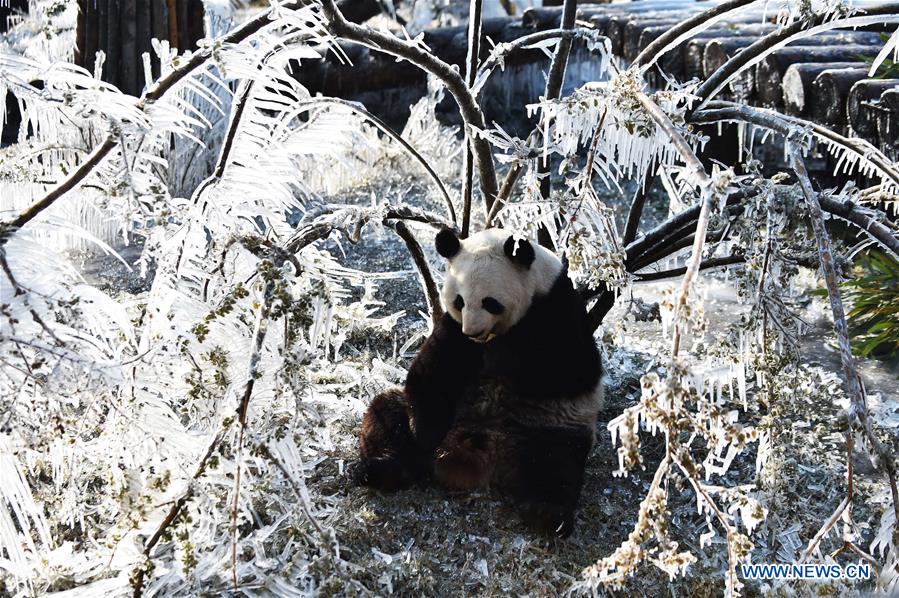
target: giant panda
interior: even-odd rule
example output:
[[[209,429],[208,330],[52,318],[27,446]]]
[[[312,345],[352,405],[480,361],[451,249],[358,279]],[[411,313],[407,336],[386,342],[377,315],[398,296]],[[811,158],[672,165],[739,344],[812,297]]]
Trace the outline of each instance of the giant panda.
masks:
[[[446,227],[436,235],[436,251],[448,261],[442,295],[446,311],[413,360],[403,387],[387,391],[373,398],[363,418],[360,437],[360,459],[355,470],[356,482],[385,492],[430,479],[451,490],[495,489],[515,500],[525,521],[540,532],[564,537],[571,533],[586,460],[595,438],[595,424],[602,400],[600,356],[591,332],[584,302],[573,287],[562,262],[550,251],[501,229],[489,229],[462,240]]]

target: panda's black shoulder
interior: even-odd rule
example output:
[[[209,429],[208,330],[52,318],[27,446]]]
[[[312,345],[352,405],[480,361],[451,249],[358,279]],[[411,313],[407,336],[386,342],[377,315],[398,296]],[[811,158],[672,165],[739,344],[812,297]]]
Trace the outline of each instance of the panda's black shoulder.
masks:
[[[548,293],[534,298],[532,304],[520,323],[520,333],[534,339],[544,339],[551,342],[563,338],[567,338],[579,345],[586,344],[595,349],[585,304],[583,298],[576,290],[568,274],[564,268],[558,275]]]
[[[485,358],[486,368],[513,386],[518,393],[536,398],[574,397],[590,392],[596,388],[601,375],[600,355],[593,336],[584,302],[563,268],[547,294],[534,298],[524,317],[508,332],[489,344]]]

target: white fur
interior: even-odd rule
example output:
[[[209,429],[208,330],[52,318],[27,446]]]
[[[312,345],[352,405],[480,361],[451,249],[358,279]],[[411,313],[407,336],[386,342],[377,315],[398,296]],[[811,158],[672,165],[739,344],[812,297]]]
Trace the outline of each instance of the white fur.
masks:
[[[463,333],[479,341],[485,342],[505,332],[521,320],[528,310],[534,298],[548,293],[562,270],[562,263],[553,253],[534,242],[530,243],[535,251],[535,261],[527,268],[510,259],[504,252],[504,244],[513,233],[502,229],[488,229],[461,241],[459,252],[450,259],[442,292],[444,307],[454,319],[462,324]],[[495,315],[482,308],[482,300],[487,297],[493,297],[505,307],[503,313]],[[461,311],[456,309],[453,304],[457,295],[462,295],[465,305]]]

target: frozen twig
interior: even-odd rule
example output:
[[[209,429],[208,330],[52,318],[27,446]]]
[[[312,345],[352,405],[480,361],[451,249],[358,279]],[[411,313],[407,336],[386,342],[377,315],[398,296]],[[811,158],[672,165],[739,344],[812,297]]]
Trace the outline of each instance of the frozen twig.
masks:
[[[540,31],[520,37],[511,42],[497,45],[479,69],[473,91],[476,95],[481,91],[492,73],[498,68],[502,68],[506,58],[514,53],[544,41],[585,38],[598,38],[597,32],[591,29],[580,27],[576,28],[559,28]]]
[[[246,427],[248,408],[256,380],[259,376],[259,363],[261,359],[262,347],[268,329],[269,317],[275,296],[276,278],[270,273],[271,278],[266,281],[263,293],[263,298],[258,310],[251,345],[251,351],[244,390],[237,408],[237,417],[239,428],[236,462],[236,468],[231,516],[232,548],[231,552],[232,580],[236,591],[238,585],[237,564],[237,520],[240,492],[243,442]]]
[[[653,272],[639,273],[635,274],[637,281],[643,282],[661,280],[681,276],[686,273],[687,267],[684,266],[667,270]],[[712,269],[745,263],[745,257],[741,255],[732,255],[718,258],[712,258],[702,261],[698,270]]]
[[[564,77],[573,40],[567,37],[560,40],[556,48],[547,78],[546,88],[543,97],[543,101],[551,101],[559,98],[564,81]],[[540,190],[541,196],[545,201],[550,197],[551,189],[551,179],[549,175],[550,164],[549,156],[538,160],[538,177],[540,181]],[[560,28],[564,30],[571,30],[575,27],[576,13],[576,0],[564,0]],[[549,233],[544,224],[538,231],[538,241],[545,247],[552,249],[552,244]]]
[[[230,424],[230,417],[220,428],[209,444],[189,481],[186,489],[174,502],[154,533],[144,546],[143,555],[146,560],[133,574],[131,582],[134,598],[139,598],[143,593],[143,586],[146,575],[149,571],[149,560],[153,549],[167,532],[169,528],[179,517],[188,501],[193,497],[197,480],[204,475],[211,459],[218,448]]]

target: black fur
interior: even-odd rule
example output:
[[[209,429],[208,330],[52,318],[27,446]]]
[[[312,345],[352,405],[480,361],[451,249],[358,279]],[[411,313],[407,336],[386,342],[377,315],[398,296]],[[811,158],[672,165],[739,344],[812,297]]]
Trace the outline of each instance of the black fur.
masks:
[[[576,292],[567,274],[563,270],[547,295],[535,299],[526,315],[506,333],[486,344],[483,365],[485,375],[498,378],[518,395],[528,398],[570,398],[588,392],[596,387],[601,375],[600,356],[589,325],[589,321],[583,301]]]
[[[464,489],[489,484],[503,490],[521,503],[524,520],[547,534],[567,536],[573,528],[574,514],[581,488],[585,462],[592,443],[593,430],[586,426],[539,425],[516,412],[536,403],[552,410],[554,401],[561,403],[594,391],[601,376],[600,356],[590,330],[585,305],[563,270],[548,294],[535,299],[525,317],[506,333],[483,345],[464,337],[459,323],[446,313],[413,360],[403,389],[377,396],[363,422],[360,482],[385,491],[401,487],[400,482],[422,479],[434,473],[447,486]],[[395,409],[400,403],[406,406],[404,426],[404,414]],[[394,466],[399,473],[386,473]]]
[[[446,259],[450,259],[458,253],[460,248],[460,240],[454,231],[444,226],[438,233],[435,238],[435,246],[438,253]]]
[[[515,237],[510,236],[504,244],[504,253],[512,260],[528,269],[534,261],[536,256],[533,247],[528,240],[524,239],[517,240],[517,249]]]

